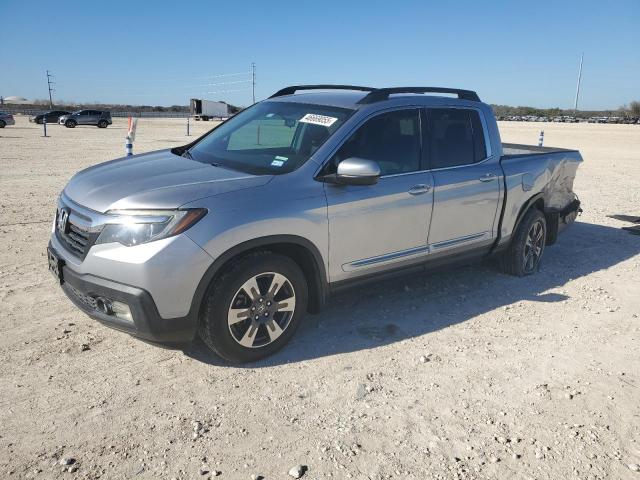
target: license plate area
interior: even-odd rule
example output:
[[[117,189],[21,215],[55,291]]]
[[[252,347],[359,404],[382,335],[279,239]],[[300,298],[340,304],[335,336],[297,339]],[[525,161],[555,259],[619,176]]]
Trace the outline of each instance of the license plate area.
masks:
[[[49,248],[47,248],[48,266],[49,271],[57,278],[61,285],[64,281],[63,276],[63,272],[64,260],[60,259],[56,254],[56,253]]]

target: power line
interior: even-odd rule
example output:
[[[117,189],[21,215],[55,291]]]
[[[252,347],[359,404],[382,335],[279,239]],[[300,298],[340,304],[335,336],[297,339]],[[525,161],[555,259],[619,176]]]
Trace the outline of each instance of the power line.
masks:
[[[242,72],[219,74],[201,76],[179,77],[165,77],[159,78],[155,76],[151,79],[144,78],[140,80],[146,85],[149,84],[164,84],[168,82],[190,82],[196,80],[211,80],[219,78],[239,76],[245,75],[249,76],[253,73],[250,71]],[[85,81],[94,84],[112,84],[117,82],[117,80],[106,80],[101,78],[77,76],[72,76],[73,81]]]
[[[203,76],[193,77],[181,77],[179,78],[173,77],[173,80],[180,79],[201,79],[216,78],[233,76],[248,75],[249,75],[253,72],[249,71],[244,71],[246,72],[240,72],[220,74],[216,74]],[[171,78],[169,78],[165,77],[166,80],[171,80]]]
[[[239,81],[222,82],[214,83],[202,84],[190,85],[186,86],[187,88],[198,87],[216,86],[225,85],[239,84],[244,83],[249,83],[253,81],[251,80],[237,80]]]
[[[227,93],[244,91],[248,91],[250,89],[248,88],[244,88],[242,89],[221,90],[217,91],[204,92],[202,93],[210,94]]]
[[[222,90],[210,91],[201,91],[186,93],[187,95],[193,95],[191,96],[206,94],[213,94],[224,93],[239,92],[248,91],[252,89],[248,86],[247,88],[235,89]],[[176,93],[138,93],[122,92],[118,92],[121,94],[126,96],[145,97],[159,97],[176,96]],[[185,93],[181,92],[183,96]]]

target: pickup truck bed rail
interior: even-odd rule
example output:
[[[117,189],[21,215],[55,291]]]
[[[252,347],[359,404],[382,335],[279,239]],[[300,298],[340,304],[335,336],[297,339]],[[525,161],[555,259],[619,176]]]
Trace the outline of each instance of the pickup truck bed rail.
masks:
[[[502,143],[503,154],[503,158],[511,158],[523,155],[531,155],[564,152],[578,152],[574,149],[567,149],[556,147],[548,147],[531,145],[508,143]]]

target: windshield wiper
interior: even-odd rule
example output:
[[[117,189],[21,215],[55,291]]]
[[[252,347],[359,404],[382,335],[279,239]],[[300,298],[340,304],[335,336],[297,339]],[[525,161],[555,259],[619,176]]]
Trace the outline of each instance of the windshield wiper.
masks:
[[[181,155],[182,157],[187,158],[191,160],[195,160],[193,156],[189,151],[190,150],[185,150]],[[220,163],[212,162],[203,162],[215,167],[221,167],[221,165]]]

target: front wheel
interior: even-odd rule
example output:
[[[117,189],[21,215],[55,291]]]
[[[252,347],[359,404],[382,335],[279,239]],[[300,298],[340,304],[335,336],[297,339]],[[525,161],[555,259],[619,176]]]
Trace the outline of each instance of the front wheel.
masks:
[[[68,120],[65,122],[65,126],[68,128],[75,128],[77,124],[74,120]]]
[[[512,275],[521,277],[533,274],[538,270],[542,257],[546,243],[546,220],[544,214],[536,208],[531,208],[525,215],[516,231],[509,247],[505,252],[501,260],[502,268],[504,272]]]
[[[107,128],[108,124],[109,123],[105,120],[102,120],[97,123],[98,128]]]
[[[6,124],[4,120],[0,120],[0,128],[5,128]]]
[[[269,252],[257,252],[243,257],[234,263],[228,270],[212,283],[205,298],[199,325],[199,334],[205,344],[221,357],[233,363],[254,361],[272,354],[282,348],[294,334],[307,308],[308,296],[307,283],[301,268],[289,257]]]

